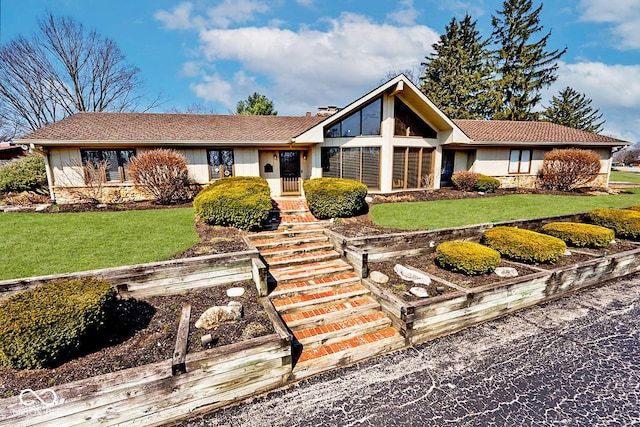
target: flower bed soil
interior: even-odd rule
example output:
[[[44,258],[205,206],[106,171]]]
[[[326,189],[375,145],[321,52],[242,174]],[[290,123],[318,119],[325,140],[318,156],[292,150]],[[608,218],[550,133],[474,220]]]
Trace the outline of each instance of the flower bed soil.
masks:
[[[84,355],[54,368],[30,370],[18,370],[0,367],[0,397],[8,397],[16,395],[26,388],[37,390],[127,368],[135,367],[172,358],[182,306],[185,302],[192,305],[188,352],[196,352],[203,349],[199,337],[210,332],[214,338],[214,342],[206,348],[222,346],[240,341],[244,331],[249,327],[254,332],[245,338],[273,334],[273,327],[257,297],[257,291],[253,282],[239,282],[229,286],[243,286],[247,292],[243,297],[233,298],[243,303],[243,318],[236,322],[223,324],[213,330],[205,331],[195,328],[195,324],[201,313],[211,306],[218,305],[226,305],[231,300],[226,294],[227,286],[218,286],[181,295],[151,297],[143,299],[122,299],[118,301],[114,318],[110,322],[107,331],[100,334],[100,342],[85,350]],[[259,323],[264,328],[257,328],[251,323]]]
[[[200,220],[196,220],[196,228],[199,238],[198,243],[181,253],[175,256],[174,259],[186,258],[223,253],[239,252],[249,250],[249,248],[243,238],[243,232],[235,228],[209,225]]]

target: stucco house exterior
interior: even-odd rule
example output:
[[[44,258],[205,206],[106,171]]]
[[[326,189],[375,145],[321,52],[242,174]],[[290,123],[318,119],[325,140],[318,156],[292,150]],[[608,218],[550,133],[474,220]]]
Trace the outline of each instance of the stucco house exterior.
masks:
[[[31,148],[45,156],[52,199],[62,203],[72,201],[85,184],[82,162],[104,160],[109,164],[105,186],[117,192],[121,199],[139,199],[145,197],[135,187],[127,175],[127,161],[135,155],[154,148],[163,147],[176,149],[187,157],[190,177],[195,183],[204,184],[225,176],[262,176],[269,182],[273,196],[301,195],[303,180],[319,177],[340,177],[358,180],[366,184],[371,192],[387,193],[422,188],[439,188],[447,183],[454,172],[468,170],[498,177],[505,186],[533,186],[544,153],[554,148],[576,147],[594,150],[602,159],[601,173],[594,185],[607,186],[613,148],[629,145],[625,141],[544,122],[525,122],[453,120],[445,116],[405,75],[398,75],[342,109],[323,110],[320,114],[299,117],[128,113],[80,113],[37,130],[16,141],[20,144],[30,144]]]

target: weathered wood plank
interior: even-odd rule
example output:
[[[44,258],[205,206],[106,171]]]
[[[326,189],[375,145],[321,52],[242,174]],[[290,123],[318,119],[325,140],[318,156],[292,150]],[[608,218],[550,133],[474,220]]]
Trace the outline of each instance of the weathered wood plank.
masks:
[[[256,286],[259,296],[267,296],[268,292],[268,285],[267,274],[268,270],[266,264],[262,260],[258,258],[253,258],[251,266],[252,278]]]
[[[186,365],[185,361],[187,350],[190,317],[191,313],[191,304],[185,304],[182,309],[176,340],[175,348],[172,360],[172,375],[182,374],[186,373]]]
[[[260,302],[264,308],[273,326],[276,333],[280,336],[283,341],[290,343],[294,337],[284,323],[275,309],[272,302],[268,298],[264,297],[259,299]]]

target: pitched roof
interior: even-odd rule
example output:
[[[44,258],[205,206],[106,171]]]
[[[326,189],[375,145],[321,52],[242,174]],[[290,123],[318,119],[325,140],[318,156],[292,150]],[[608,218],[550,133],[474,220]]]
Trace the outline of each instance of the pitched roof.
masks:
[[[215,115],[178,114],[82,112],[41,128],[25,136],[20,140],[110,141],[281,141],[286,141],[298,135],[323,120],[323,117],[309,116],[298,117],[276,116]]]
[[[515,142],[526,143],[568,143],[572,144],[583,143],[598,143],[627,145],[627,142],[614,138],[547,122],[510,121],[488,120],[454,120],[455,124],[470,138],[475,142],[492,143],[511,143]]]

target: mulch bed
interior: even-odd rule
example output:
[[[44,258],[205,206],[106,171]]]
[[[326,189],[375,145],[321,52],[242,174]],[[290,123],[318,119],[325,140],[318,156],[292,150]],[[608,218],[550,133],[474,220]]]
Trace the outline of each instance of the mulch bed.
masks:
[[[253,282],[239,282],[229,286],[243,286],[246,290],[245,296],[234,299],[243,303],[243,318],[236,322],[222,324],[214,329],[205,331],[195,328],[195,323],[203,312],[208,308],[215,305],[227,305],[231,299],[226,295],[227,286],[218,286],[181,295],[150,297],[142,299],[123,299],[118,301],[115,318],[110,322],[108,330],[100,335],[102,348],[87,349],[82,356],[52,369],[22,370],[0,368],[0,397],[8,397],[17,395],[26,388],[37,390],[127,368],[153,363],[172,358],[180,316],[183,304],[188,303],[192,305],[188,353],[204,350],[199,337],[210,332],[214,338],[214,342],[205,348],[218,347],[240,341],[244,332],[247,339],[253,337],[273,333],[273,328],[262,306],[257,299],[257,291]],[[247,337],[247,328],[252,332]]]
[[[175,259],[187,258],[206,255],[244,251],[248,250],[249,248],[243,238],[245,233],[235,228],[209,225],[197,219],[196,224],[196,230],[199,236],[199,242],[185,251],[173,257]]]

